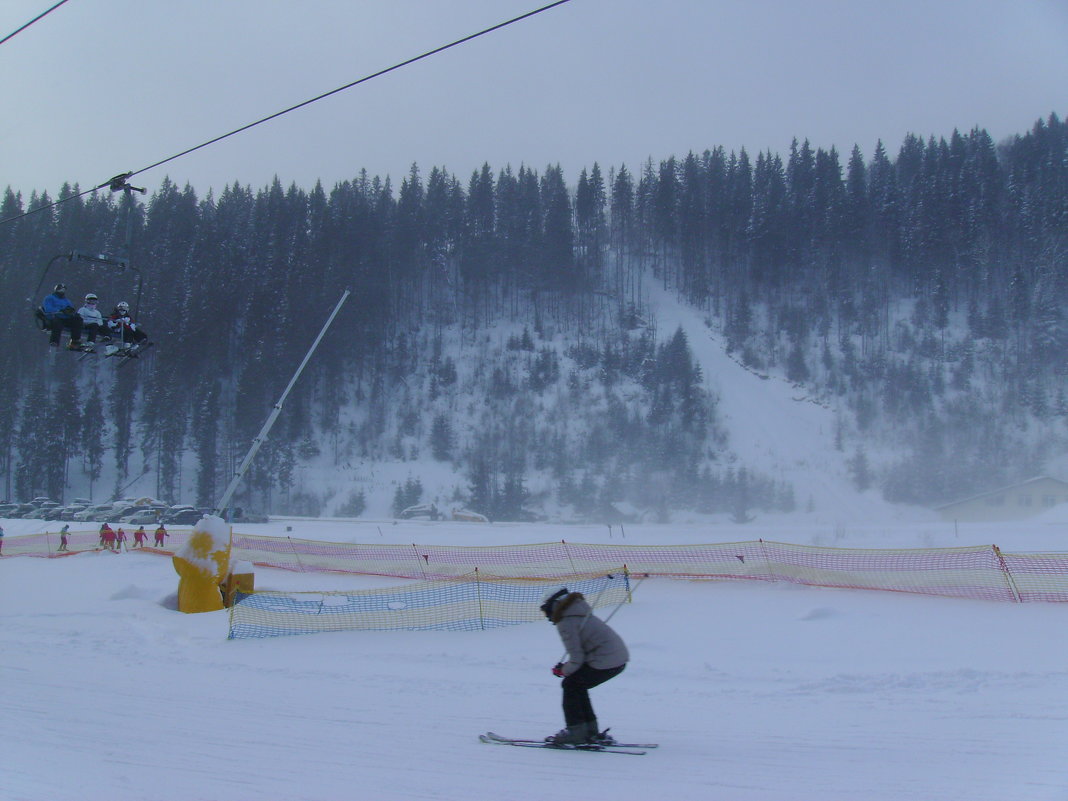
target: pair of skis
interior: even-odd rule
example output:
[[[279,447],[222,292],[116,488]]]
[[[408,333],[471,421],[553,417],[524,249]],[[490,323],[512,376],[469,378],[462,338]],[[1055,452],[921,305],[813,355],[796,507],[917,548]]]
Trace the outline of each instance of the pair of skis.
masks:
[[[653,749],[659,746],[655,743],[628,743],[614,742],[610,744],[592,744],[558,745],[541,740],[507,738],[492,732],[488,732],[479,736],[480,741],[484,743],[519,747],[579,751],[588,751],[600,753],[612,753],[628,755],[644,755],[648,749]]]
[[[128,361],[138,358],[142,352],[153,346],[153,341],[148,341],[139,345],[135,345],[131,348],[127,349],[120,349],[114,352],[104,354],[104,358],[115,358],[119,359],[118,368],[130,362]]]
[[[100,355],[104,358],[114,358],[119,360],[119,367],[128,362],[128,360],[138,358],[140,353],[152,346],[154,343],[150,341],[124,349],[110,344],[106,345],[103,352],[95,349],[91,350],[84,346],[73,351],[78,354],[78,361],[82,361],[92,356]],[[109,352],[109,348],[116,348],[114,349]]]

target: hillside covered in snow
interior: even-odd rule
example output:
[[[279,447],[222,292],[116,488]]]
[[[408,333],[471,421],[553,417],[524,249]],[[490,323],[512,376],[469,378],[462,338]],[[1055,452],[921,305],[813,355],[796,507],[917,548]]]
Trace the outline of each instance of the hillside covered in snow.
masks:
[[[110,301],[132,296],[156,346],[132,367],[61,353],[43,358],[44,340],[0,354],[6,381],[0,388],[0,479],[8,499],[143,496],[210,507],[219,497],[344,288],[354,291],[288,401],[235,498],[247,510],[275,514],[384,518],[417,503],[466,508],[496,520],[650,521],[794,514],[834,517],[870,506],[929,507],[1035,475],[1064,472],[1068,389],[1064,313],[1068,126],[1054,115],[998,145],[981,129],[935,138],[907,137],[892,160],[881,143],[869,158],[795,142],[788,156],[712,150],[630,168],[590,166],[570,186],[559,167],[481,169],[465,183],[437,167],[424,176],[415,164],[399,184],[363,173],[330,189],[229,187],[216,198],[165,182],[146,204],[92,194],[5,227],[0,248],[7,304],[56,279]],[[113,252],[128,221],[144,286],[105,264],[55,260],[57,251]],[[49,200],[8,190],[2,203],[5,217]],[[12,308],[1,316],[10,336],[26,339],[25,314]]]

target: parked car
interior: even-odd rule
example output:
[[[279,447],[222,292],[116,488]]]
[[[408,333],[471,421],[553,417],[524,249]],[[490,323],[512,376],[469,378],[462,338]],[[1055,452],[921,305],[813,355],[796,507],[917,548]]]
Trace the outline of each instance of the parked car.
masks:
[[[127,506],[117,507],[109,514],[104,515],[101,519],[102,522],[115,523],[122,522],[123,518],[130,516],[137,512],[144,511],[152,507],[138,506]]]
[[[23,515],[23,519],[36,519],[47,520],[52,511],[59,508],[59,505],[54,502],[49,502],[49,505],[43,505]]]
[[[50,498],[45,496],[38,496],[31,500],[30,503],[32,505],[39,508],[45,504],[57,504],[59,503]]]
[[[479,513],[463,509],[453,509],[451,517],[453,521],[486,523],[489,522],[487,517]]]
[[[157,525],[160,520],[158,510],[154,509],[144,509],[120,518],[117,522],[124,524],[137,525]]]
[[[46,507],[44,510],[44,515],[42,519],[47,520],[59,520],[62,513],[65,507],[57,504],[55,507]]]
[[[180,526],[187,525],[194,525],[203,517],[203,513],[197,509],[187,509],[172,514],[162,521],[167,525],[176,525]]]
[[[11,517],[11,513],[17,510],[20,504],[15,503],[6,503],[4,504],[0,504],[0,517],[5,518]]]
[[[23,518],[28,514],[36,511],[37,507],[32,504],[26,503],[18,504],[17,508],[11,512],[8,516],[12,518]]]
[[[103,503],[90,506],[74,515],[74,520],[80,522],[87,522],[91,521],[102,522],[105,515],[109,515],[114,511],[114,507],[112,503]]]
[[[161,521],[165,523],[172,522],[173,517],[184,512],[198,512],[197,508],[189,505],[175,505],[163,510],[161,517]]]
[[[131,505],[148,506],[162,508],[167,508],[168,504],[150,496],[143,496],[133,499],[126,499]]]
[[[48,519],[47,515],[52,512],[63,507],[63,505],[54,501],[46,501],[38,506],[33,512],[29,512],[22,516],[23,517],[44,520]]]
[[[439,520],[441,516],[435,504],[420,504],[408,507],[399,514],[400,519],[412,519]]]
[[[61,510],[57,519],[65,521],[73,521],[76,514],[88,508],[86,505],[82,504],[73,503],[59,509]]]

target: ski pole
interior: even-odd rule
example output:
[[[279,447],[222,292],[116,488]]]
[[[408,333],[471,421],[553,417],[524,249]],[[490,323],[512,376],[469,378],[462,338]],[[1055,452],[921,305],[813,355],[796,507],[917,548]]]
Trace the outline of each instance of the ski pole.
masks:
[[[614,609],[603,621],[607,623],[630,598],[626,598],[618,603]],[[632,596],[633,594],[644,580],[649,576],[644,574],[636,583],[628,596]]]

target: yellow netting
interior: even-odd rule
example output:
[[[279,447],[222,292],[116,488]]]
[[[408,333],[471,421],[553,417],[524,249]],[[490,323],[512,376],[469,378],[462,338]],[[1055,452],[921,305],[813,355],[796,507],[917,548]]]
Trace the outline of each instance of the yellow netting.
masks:
[[[545,619],[539,610],[546,584],[486,578],[474,572],[457,580],[422,581],[404,587],[336,592],[260,592],[238,594],[230,616],[230,639],[353,630],[478,630]],[[630,584],[624,570],[609,575],[569,580],[568,588],[582,593],[594,608],[626,602],[629,598]]]

